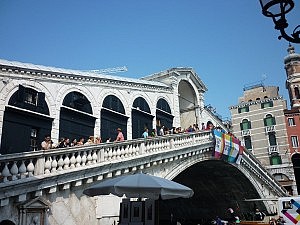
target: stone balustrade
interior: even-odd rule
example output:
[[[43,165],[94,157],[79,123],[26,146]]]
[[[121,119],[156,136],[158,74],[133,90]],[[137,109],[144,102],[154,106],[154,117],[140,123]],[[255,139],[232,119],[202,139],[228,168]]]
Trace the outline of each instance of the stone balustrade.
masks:
[[[241,162],[241,166],[243,167],[259,178],[263,183],[271,189],[279,196],[286,196],[287,194],[286,190],[278,183],[274,177],[270,175],[267,171],[255,157],[246,149],[245,148]]]
[[[160,152],[169,151],[173,149],[185,148],[196,144],[199,145],[206,143],[211,143],[212,137],[210,132],[204,132],[190,133],[161,136],[154,138],[140,139],[130,140],[122,142],[107,143],[87,145],[60,149],[43,150],[5,155],[0,155],[0,183],[7,184],[10,182],[18,180],[27,179],[31,177],[50,176],[55,176],[55,174],[62,172],[66,173],[79,169],[83,169],[88,166],[95,165],[104,165],[108,163],[116,162],[130,159]]]

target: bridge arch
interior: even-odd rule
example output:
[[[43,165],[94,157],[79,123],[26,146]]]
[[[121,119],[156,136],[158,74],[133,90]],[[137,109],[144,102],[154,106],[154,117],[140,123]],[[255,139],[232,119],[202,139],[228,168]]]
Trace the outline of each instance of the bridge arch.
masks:
[[[174,117],[171,111],[170,105],[166,99],[162,97],[158,99],[156,105],[156,130],[160,129],[161,126],[164,126],[170,129],[172,129],[173,125],[173,119]]]
[[[263,211],[268,211],[263,202],[247,202],[242,200],[247,199],[256,199],[266,197],[262,191],[262,185],[252,178],[242,166],[225,162],[221,160],[214,160],[211,156],[201,157],[196,156],[192,159],[186,159],[172,168],[168,168],[169,173],[165,177],[176,182],[186,185],[194,190],[194,196],[190,199],[174,199],[160,202],[162,215],[161,216],[163,221],[171,213],[184,220],[200,221],[204,220],[208,221],[217,216],[217,215],[225,219],[230,216],[226,212],[228,208],[233,208],[240,217],[249,219],[250,220],[255,207],[256,207]]]
[[[194,124],[197,123],[197,118],[198,116],[196,110],[200,104],[199,105],[199,100],[197,97],[197,90],[188,79],[181,79],[178,84],[179,103],[180,117],[181,125],[183,129],[185,129]]]
[[[128,118],[126,114],[125,108],[121,100],[116,96],[111,94],[106,96],[103,101],[101,111],[101,136],[103,140],[104,141],[109,139],[114,140],[117,135],[117,128],[120,128],[122,131],[125,139],[127,139],[127,126]]]
[[[60,109],[59,132],[59,137],[66,137],[71,139],[75,138],[79,138],[83,137],[86,141],[90,135],[91,137],[94,133],[95,123],[96,118],[93,115],[93,111],[91,103],[89,99],[85,95],[78,91],[72,91],[65,95],[63,99],[62,104]]]
[[[151,131],[153,124],[153,119],[154,117],[151,112],[151,109],[148,103],[145,98],[141,97],[138,97],[134,99],[132,106],[132,112],[131,116],[132,126],[132,137],[133,139],[142,137],[142,134],[145,128],[147,128]]]
[[[51,132],[53,118],[50,117],[50,110],[46,100],[46,94],[44,90],[40,90],[41,85],[37,88],[31,85],[18,84],[11,86],[11,91],[7,95],[6,104],[3,104],[4,109],[0,154],[7,154],[27,151],[38,150],[45,134]],[[16,141],[15,137],[19,136],[24,137]]]

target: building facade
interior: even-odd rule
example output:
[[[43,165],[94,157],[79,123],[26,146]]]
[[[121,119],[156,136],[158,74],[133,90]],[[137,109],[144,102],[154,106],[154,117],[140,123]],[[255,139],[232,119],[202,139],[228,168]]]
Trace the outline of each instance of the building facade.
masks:
[[[295,180],[289,152],[289,147],[287,139],[287,132],[284,111],[286,108],[286,101],[283,97],[279,95],[279,88],[272,86],[265,86],[262,84],[258,84],[250,87],[244,88],[244,95],[240,97],[237,105],[230,107],[232,122],[232,128],[233,134],[241,140],[246,148],[252,152],[253,154],[267,169],[287,190],[292,195],[297,194]]]
[[[300,149],[299,141],[300,135],[300,54],[295,53],[295,50],[293,46],[289,45],[288,50],[288,55],[284,59],[286,74],[287,78],[286,83],[286,87],[288,91],[290,100],[290,109],[286,109],[284,112],[286,122],[288,139],[290,149],[289,149],[292,156],[292,159],[297,186],[298,192],[300,191],[300,153],[299,155]]]
[[[59,137],[66,137],[70,139],[83,137],[86,141],[89,136],[100,136],[103,141],[109,140],[114,141],[117,135],[117,128],[121,129],[126,139],[132,139],[141,138],[145,128],[152,129],[179,127],[186,128],[190,125],[204,123],[210,120],[216,125],[223,126],[216,119],[205,111],[204,102],[204,93],[208,90],[195,71],[191,68],[175,68],[140,79],[134,79],[95,73],[64,69],[4,60],[0,60],[0,128],[0,154],[5,154],[39,150],[44,136],[50,134],[54,143],[58,143]]]

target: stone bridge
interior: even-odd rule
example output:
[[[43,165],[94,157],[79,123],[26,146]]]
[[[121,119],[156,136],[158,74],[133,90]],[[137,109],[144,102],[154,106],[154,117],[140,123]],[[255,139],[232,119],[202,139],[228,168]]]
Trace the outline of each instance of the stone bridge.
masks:
[[[190,133],[162,136],[156,138],[138,139],[127,141],[61,149],[56,149],[45,151],[38,151],[5,155],[0,156],[1,173],[0,194],[0,224],[37,224],[36,218],[40,224],[63,225],[72,225],[87,224],[91,225],[104,224],[117,224],[120,198],[113,196],[88,197],[82,194],[83,190],[90,185],[105,179],[125,174],[134,173],[138,170],[179,182],[192,188],[196,194],[190,199],[179,199],[160,201],[160,220],[168,220],[170,213],[196,221],[212,218],[212,216],[223,215],[228,207],[235,208],[240,215],[246,217],[253,208],[253,202],[243,201],[244,199],[261,198],[275,198],[279,196],[286,196],[286,192],[249,152],[244,153],[240,164],[231,164],[213,158],[214,141],[211,132]],[[270,201],[256,203],[256,207],[271,213],[275,211],[274,203]]]

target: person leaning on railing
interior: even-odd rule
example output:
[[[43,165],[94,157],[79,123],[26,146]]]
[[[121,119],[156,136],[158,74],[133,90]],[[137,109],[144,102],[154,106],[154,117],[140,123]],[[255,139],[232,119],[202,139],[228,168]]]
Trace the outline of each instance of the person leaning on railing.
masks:
[[[52,142],[51,137],[48,133],[47,136],[46,134],[44,140],[41,144],[42,151],[43,150],[47,150],[53,148],[53,140]]]

